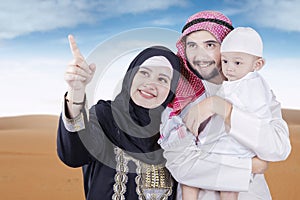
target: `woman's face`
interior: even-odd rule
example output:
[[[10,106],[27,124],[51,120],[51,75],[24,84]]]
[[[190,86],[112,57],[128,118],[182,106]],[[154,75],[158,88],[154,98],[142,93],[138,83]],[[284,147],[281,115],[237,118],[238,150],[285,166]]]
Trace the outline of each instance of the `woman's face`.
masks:
[[[166,99],[169,93],[172,77],[172,71],[169,67],[149,66],[141,66],[136,74],[133,79],[130,92],[130,95],[134,103],[145,108],[152,109],[157,107],[161,105]]]

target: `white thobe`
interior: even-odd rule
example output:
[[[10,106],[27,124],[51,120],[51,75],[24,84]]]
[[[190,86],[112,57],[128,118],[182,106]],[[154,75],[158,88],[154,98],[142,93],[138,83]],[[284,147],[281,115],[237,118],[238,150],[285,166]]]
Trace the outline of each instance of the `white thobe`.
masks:
[[[194,159],[195,165],[191,166],[186,164],[184,160],[168,162],[168,156],[175,157],[174,152],[170,152],[166,155],[167,161],[167,166],[176,180],[181,183],[200,188],[204,188],[207,190],[201,190],[199,197],[202,200],[210,200],[219,199],[219,193],[208,189],[218,190],[216,189],[227,191],[234,190],[235,185],[229,185],[233,182],[247,186],[249,191],[240,192],[239,197],[240,200],[271,199],[271,196],[263,174],[258,174],[251,176],[251,158],[239,159],[233,157],[222,155],[199,157],[197,150],[193,151],[183,149],[182,154]],[[271,92],[271,100],[269,105],[271,116],[271,120],[267,120],[258,117],[254,114],[250,114],[237,106],[233,105],[231,116],[231,124],[230,135],[239,142],[253,151],[261,159],[269,161],[278,161],[285,160],[290,153],[291,149],[287,124],[282,118],[280,103],[276,99],[275,95]],[[218,86],[204,81],[206,92],[205,96],[211,96],[216,94]],[[162,116],[162,123],[166,123],[169,119],[169,115],[172,110],[167,107]],[[189,175],[188,171],[193,171],[193,176]],[[184,109],[188,109],[194,103],[192,103]],[[210,121],[207,127],[213,127]],[[212,173],[217,175],[212,177],[208,174]]]

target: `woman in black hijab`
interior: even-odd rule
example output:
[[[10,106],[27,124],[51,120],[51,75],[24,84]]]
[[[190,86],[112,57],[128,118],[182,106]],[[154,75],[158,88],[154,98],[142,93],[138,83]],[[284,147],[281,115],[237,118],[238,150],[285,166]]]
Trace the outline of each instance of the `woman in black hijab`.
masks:
[[[83,57],[80,53],[73,38],[69,37],[74,60],[73,64],[68,66],[65,77],[70,89],[65,96],[65,108],[60,118],[57,139],[57,149],[59,157],[66,165],[73,167],[83,167],[84,184],[86,199],[99,199],[103,200],[114,199],[175,199],[177,184],[164,166],[165,161],[162,155],[162,150],[156,141],[160,138],[159,129],[161,113],[168,103],[172,101],[179,77],[180,69],[180,62],[176,55],[166,48],[161,46],[147,48],[137,55],[130,65],[123,80],[121,91],[113,101],[100,100],[96,105],[92,106],[88,112],[84,109],[85,101],[78,101],[80,95],[83,99],[86,84],[90,81],[95,70],[94,65],[87,65]]]

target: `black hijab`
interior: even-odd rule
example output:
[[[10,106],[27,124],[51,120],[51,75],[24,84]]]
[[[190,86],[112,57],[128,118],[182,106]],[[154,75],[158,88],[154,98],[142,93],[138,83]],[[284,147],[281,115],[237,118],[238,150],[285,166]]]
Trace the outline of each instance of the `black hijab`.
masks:
[[[154,46],[144,50],[136,56],[134,60],[131,63],[127,71],[123,80],[121,92],[116,97],[114,101],[106,101],[100,100],[95,106],[96,113],[98,121],[104,133],[108,140],[135,158],[149,164],[157,164],[164,163],[164,159],[162,156],[162,150],[156,141],[160,138],[159,129],[161,118],[161,114],[168,104],[173,100],[175,91],[178,83],[180,72],[180,62],[177,56],[172,51],[165,47],[161,46]],[[153,109],[149,109],[136,105],[130,97],[130,92],[132,81],[140,66],[144,61],[153,56],[164,56],[171,63],[173,70],[173,74],[169,93],[166,99],[161,106]]]

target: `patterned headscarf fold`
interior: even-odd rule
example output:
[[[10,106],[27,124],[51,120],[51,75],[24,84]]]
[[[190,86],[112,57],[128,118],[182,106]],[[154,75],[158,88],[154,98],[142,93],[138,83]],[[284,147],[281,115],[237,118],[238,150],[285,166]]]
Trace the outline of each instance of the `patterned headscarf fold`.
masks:
[[[232,23],[228,17],[219,12],[213,11],[203,11],[195,14],[190,17],[187,21],[182,31],[182,34],[176,44],[178,50],[177,54],[181,61],[183,66],[181,69],[181,76],[178,85],[175,96],[174,101],[167,106],[174,108],[170,116],[179,114],[184,107],[188,104],[196,99],[204,93],[205,89],[201,80],[198,76],[197,76],[189,69],[185,53],[185,44],[184,40],[187,35],[191,33],[196,31],[205,30],[209,32],[214,35],[217,41],[221,43],[227,34],[232,30],[233,30]]]

